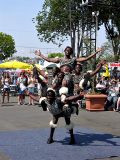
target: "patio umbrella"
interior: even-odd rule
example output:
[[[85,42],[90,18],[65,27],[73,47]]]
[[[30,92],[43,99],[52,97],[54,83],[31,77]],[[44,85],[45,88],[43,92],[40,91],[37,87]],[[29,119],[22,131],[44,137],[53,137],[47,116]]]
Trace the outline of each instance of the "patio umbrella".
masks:
[[[4,68],[15,69],[31,69],[34,67],[30,64],[26,63],[14,60],[15,61],[11,61],[5,62],[0,64],[0,68]]]
[[[35,64],[35,66],[41,70],[42,68],[43,67],[39,64]]]

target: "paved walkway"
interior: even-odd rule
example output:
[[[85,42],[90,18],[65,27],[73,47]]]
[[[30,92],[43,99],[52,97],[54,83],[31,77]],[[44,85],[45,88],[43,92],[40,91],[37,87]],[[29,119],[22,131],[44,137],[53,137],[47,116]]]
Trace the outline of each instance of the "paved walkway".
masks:
[[[17,97],[11,97],[10,101],[12,101],[9,103],[1,104],[0,111],[0,135],[1,139],[9,137],[7,138],[9,139],[8,144],[6,144],[6,142],[2,140],[0,142],[0,160],[6,160],[13,158],[12,160],[24,160],[19,158],[19,147],[16,151],[16,158],[14,153],[15,149],[14,146],[16,145],[12,142],[10,140],[14,140],[13,134],[14,135],[16,136],[18,132],[21,133],[17,137],[18,141],[16,140],[15,139],[16,144],[21,145],[23,148],[24,143],[21,144],[22,136],[21,138],[21,134],[24,138],[30,134],[34,136],[38,133],[42,135],[42,140],[44,140],[40,142],[40,145],[45,145],[45,147],[47,147],[46,142],[47,134],[49,134],[49,121],[51,120],[51,116],[49,112],[43,112],[42,109],[37,106],[38,105],[32,106],[24,105],[18,106],[17,103]],[[72,121],[76,124],[75,131],[77,141],[80,141],[78,149],[76,145],[77,150],[79,149],[84,150],[84,152],[82,152],[83,158],[80,159],[83,160],[88,157],[84,157],[86,153],[89,155],[90,152],[85,151],[83,144],[82,146],[83,141],[81,142],[76,132],[80,132],[80,138],[82,137],[84,138],[84,142],[86,142],[85,148],[89,150],[91,150],[91,143],[95,143],[95,146],[98,145],[98,142],[101,143],[100,138],[101,136],[103,139],[102,144],[99,145],[105,150],[109,148],[105,148],[106,144],[103,143],[109,143],[105,140],[110,138],[113,142],[114,144],[117,139],[118,142],[113,146],[113,150],[117,151],[118,147],[120,150],[120,142],[119,144],[120,138],[120,113],[114,112],[115,111],[103,112],[91,112],[84,110],[80,110],[79,114],[78,116],[74,115],[72,117]],[[111,150],[105,157],[105,153],[104,152],[103,157],[101,155],[97,155],[95,154],[88,158],[94,158],[98,160],[98,159],[102,157],[102,159],[107,160],[116,160],[120,159],[120,157],[116,152],[116,155],[113,154],[111,148],[109,149]],[[65,138],[64,125],[65,125],[64,121],[65,120],[61,118],[59,122],[58,131],[58,137],[56,137],[59,141],[59,137],[61,138],[60,141]],[[37,139],[32,139],[34,140],[31,140],[32,145],[39,146],[39,143],[35,140]],[[59,144],[59,146],[56,142],[53,146],[53,148],[55,148],[65,148]],[[37,156],[37,152],[41,148],[37,148],[34,152],[34,158],[30,160],[38,160],[35,157],[35,152]],[[89,143],[88,143],[91,138],[92,137],[88,137],[95,134],[94,138],[93,136],[92,138],[93,140]],[[25,150],[30,148],[24,148],[24,152],[25,154],[29,150]],[[29,146],[28,141],[24,142],[31,148],[33,146]],[[47,149],[52,149],[49,144],[49,146]],[[110,158],[106,157],[110,156],[115,156]],[[7,146],[11,146],[12,149],[11,149]],[[73,145],[70,149],[74,150],[73,149]],[[82,136],[84,132],[85,136]],[[54,160],[53,156],[51,159]],[[118,155],[119,157],[114,157]],[[31,158],[28,155],[29,159]],[[75,152],[73,151],[73,155]],[[28,99],[25,100],[28,101]],[[78,155],[78,153],[75,154]]]

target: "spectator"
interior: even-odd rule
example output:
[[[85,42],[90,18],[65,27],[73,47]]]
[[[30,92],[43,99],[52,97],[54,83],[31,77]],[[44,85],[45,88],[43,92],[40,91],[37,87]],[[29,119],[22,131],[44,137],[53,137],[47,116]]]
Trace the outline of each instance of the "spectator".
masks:
[[[119,95],[119,87],[117,81],[113,80],[111,80],[111,84],[108,89],[108,95],[107,100],[105,106],[105,110],[108,111],[111,107],[112,105],[112,108],[115,112],[116,108],[116,107]]]
[[[101,80],[97,83],[96,88],[96,90],[101,93],[104,94],[106,94],[107,88],[106,84]]]
[[[9,74],[10,73],[5,73],[2,78],[3,91],[2,102],[3,103],[4,103],[5,95],[7,95],[7,101],[9,104],[9,98],[10,88],[10,84],[11,80]]]
[[[36,80],[34,76],[33,77],[33,73],[32,72],[28,78],[28,91],[32,94],[34,95],[35,91],[35,86]],[[34,101],[29,95],[29,105],[34,105]]]
[[[26,74],[26,71],[23,70],[22,72],[24,79],[25,79],[23,83],[24,83],[25,87],[29,86],[28,85],[28,78]],[[23,98],[23,104],[27,104],[25,102],[25,93],[24,91]]]
[[[17,85],[19,86],[19,90],[18,93],[19,91],[18,100],[18,104],[20,105],[24,104],[24,100],[26,87],[27,82],[25,81],[27,81],[26,77],[25,77],[23,72],[21,72],[20,74],[20,78],[19,76],[17,80]]]
[[[115,79],[119,78],[118,77],[118,72],[117,67],[114,67],[111,73],[111,77]]]
[[[117,101],[117,103],[116,112],[120,112],[120,96]]]

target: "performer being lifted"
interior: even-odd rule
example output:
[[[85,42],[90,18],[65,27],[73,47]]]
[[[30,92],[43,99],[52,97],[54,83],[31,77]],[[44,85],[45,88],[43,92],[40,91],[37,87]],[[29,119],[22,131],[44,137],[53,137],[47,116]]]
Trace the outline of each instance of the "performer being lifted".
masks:
[[[96,75],[100,70],[102,67],[102,66],[106,64],[106,60],[102,60],[96,65],[96,69],[90,72],[88,70],[85,74],[85,72],[82,72],[82,65],[78,63],[76,64],[73,76],[74,84],[74,95],[78,95],[76,94],[80,92],[80,90],[84,91],[89,89],[91,85],[91,81],[92,77]]]
[[[60,63],[60,68],[61,72],[66,73],[71,73],[73,69],[74,69],[77,62],[83,62],[88,60],[95,56],[95,55],[101,51],[103,50],[100,48],[99,47],[95,53],[90,55],[87,57],[82,57],[78,58],[74,57],[71,57],[73,53],[73,49],[71,47],[67,46],[64,51],[65,53],[65,57],[63,58],[49,58],[43,55],[40,51],[41,50],[36,50],[35,53],[37,56],[41,56],[39,57],[49,62],[58,63]]]
[[[69,86],[73,86],[73,78],[71,74],[74,69],[77,62],[83,62],[88,60],[95,56],[96,56],[96,54],[100,52],[103,49],[97,49],[97,51],[93,54],[92,54],[87,57],[79,57],[81,58],[72,57],[73,51],[73,49],[71,47],[67,46],[64,51],[65,53],[65,57],[63,58],[49,58],[45,56],[42,54],[41,54],[40,50],[35,51],[35,53],[36,55],[41,57],[43,59],[49,62],[58,63],[60,63],[60,71],[64,73],[64,77],[62,82],[61,95],[64,95],[62,94],[66,95],[68,94],[69,96],[69,93],[67,93],[68,89],[67,88],[67,91],[65,87],[69,88]],[[63,100],[64,102],[64,98],[62,98]],[[43,76],[45,76],[44,74]],[[72,90],[72,87],[71,88]],[[70,92],[70,89],[69,90]]]

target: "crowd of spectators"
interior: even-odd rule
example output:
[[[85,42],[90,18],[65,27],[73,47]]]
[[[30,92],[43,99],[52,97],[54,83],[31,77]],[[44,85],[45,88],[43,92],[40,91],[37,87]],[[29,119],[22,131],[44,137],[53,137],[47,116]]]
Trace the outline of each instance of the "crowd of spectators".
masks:
[[[32,71],[28,73],[25,71],[21,71],[21,73],[17,76],[11,77],[9,73],[7,72],[3,72],[1,79],[2,100],[2,103],[5,103],[5,96],[7,97],[7,101],[9,104],[10,94],[10,86],[13,85],[15,86],[15,92],[17,93],[18,97],[18,104],[21,105],[25,104],[26,89],[28,89],[28,91],[34,95],[36,94],[40,97],[44,95],[45,97],[45,92],[47,89],[47,87],[49,87],[53,84],[47,84],[47,82],[44,82],[42,78],[39,78],[42,80],[40,81],[39,82],[37,77],[36,79],[36,74],[33,74],[33,71]],[[110,77],[101,76],[97,76],[96,86],[96,90],[102,93],[107,95],[107,100],[105,104],[105,111],[111,110],[118,111],[116,112],[120,111],[120,71],[115,67],[110,73]],[[76,65],[76,69],[73,74],[74,84],[74,93],[79,92],[80,86],[79,82],[77,82],[77,80],[80,81],[80,79],[79,77],[83,78],[82,66],[80,65]],[[48,74],[48,78],[49,82],[52,76],[52,81],[50,82],[54,82],[55,80],[55,76],[58,75],[59,84],[63,82],[61,80],[64,75],[63,75],[60,73],[58,68],[54,68],[52,74],[53,72],[53,74],[50,78]],[[35,104],[33,99],[30,96],[28,104],[30,105],[34,105]],[[57,89],[56,87],[56,91],[60,89],[59,85]],[[89,93],[90,87],[87,90]],[[58,72],[58,74],[55,73]],[[75,75],[76,73],[76,77]]]

